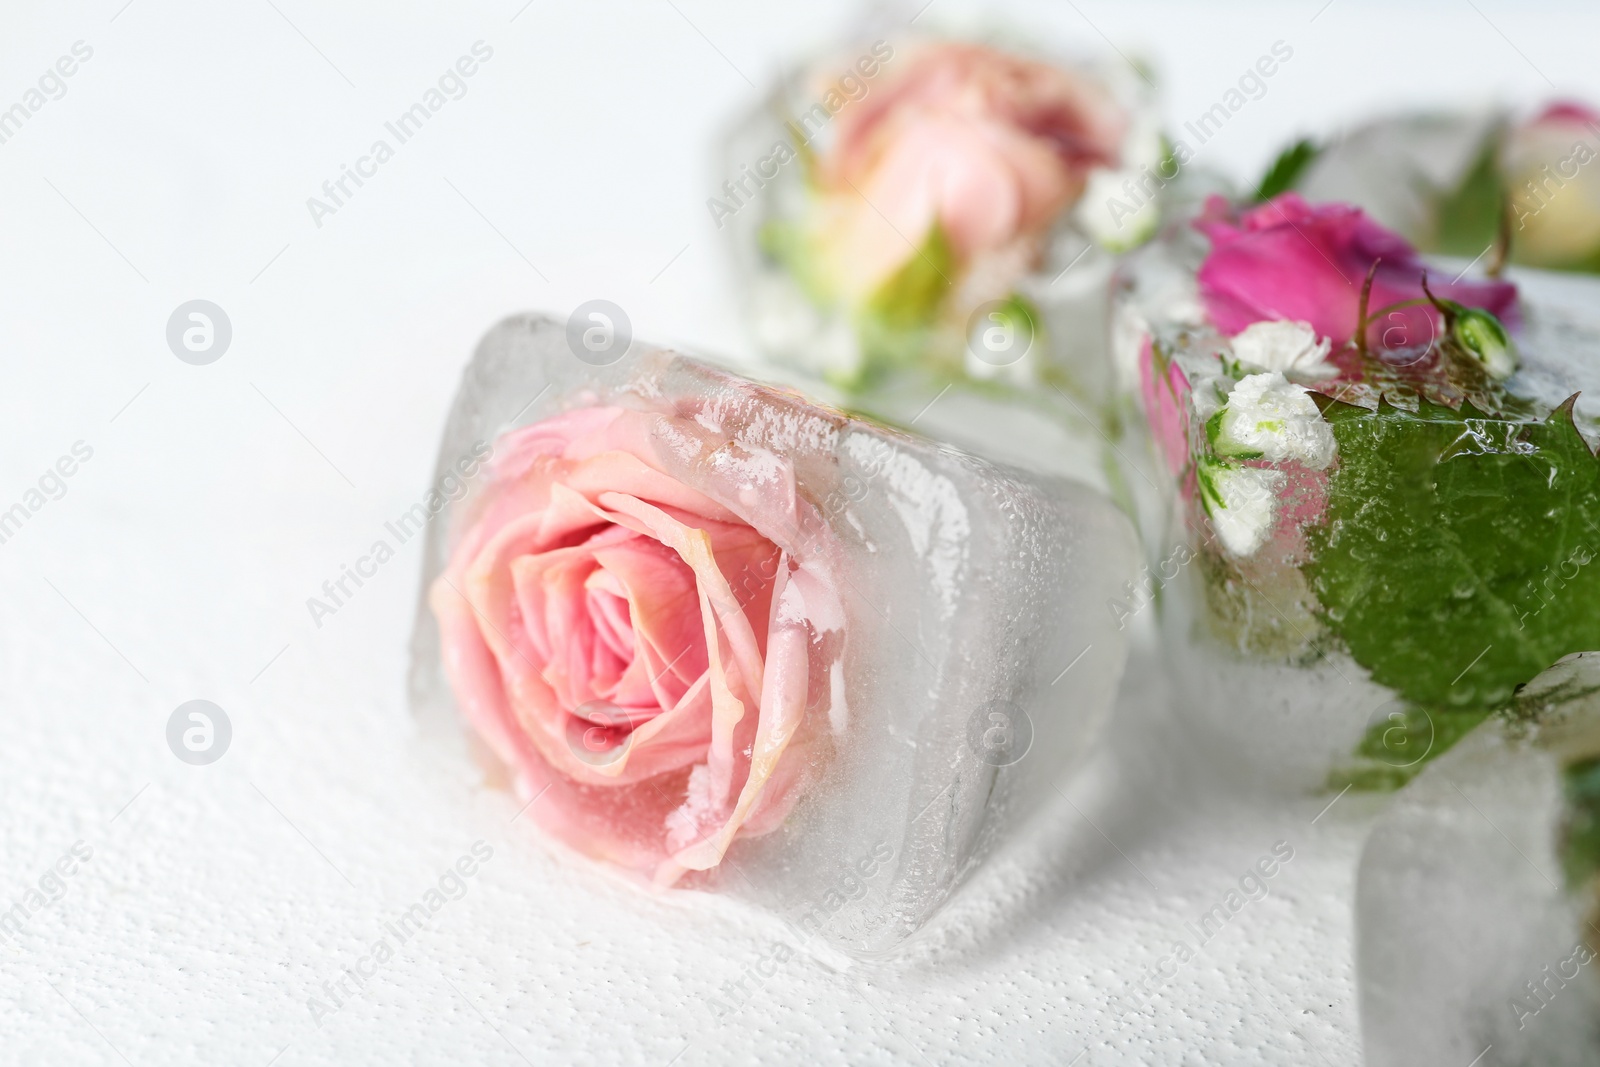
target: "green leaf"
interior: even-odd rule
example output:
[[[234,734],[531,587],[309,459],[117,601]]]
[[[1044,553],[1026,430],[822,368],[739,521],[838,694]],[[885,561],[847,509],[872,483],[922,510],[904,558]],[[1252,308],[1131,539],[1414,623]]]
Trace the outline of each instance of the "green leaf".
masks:
[[[1456,187],[1439,201],[1436,211],[1434,248],[1442,254],[1476,258],[1496,239],[1505,196],[1497,160],[1500,137],[1498,131],[1487,138],[1472,166]]]
[[[1448,749],[1492,713],[1484,709],[1435,709],[1431,711],[1409,706],[1401,714],[1400,723],[1386,719],[1373,724],[1358,745],[1353,762],[1334,771],[1327,780],[1330,791],[1337,791],[1348,785],[1363,791],[1386,791],[1400,788],[1423,770],[1430,760]]]
[[[889,367],[926,365],[938,315],[957,269],[954,250],[938,221],[934,222],[919,249],[873,293],[856,314],[856,332],[863,355],[861,369],[851,381],[835,383],[852,390],[865,389]]]
[[[912,329],[929,325],[933,322],[956,273],[955,252],[937,219],[930,228],[921,246],[868,300],[865,312],[889,329]]]
[[[1292,189],[1321,150],[1310,139],[1301,139],[1282,151],[1269,167],[1258,185],[1256,197],[1257,202],[1265,202],[1288,190]]]
[[[1325,413],[1339,445],[1340,465],[1330,477],[1325,521],[1311,532],[1312,561],[1305,569],[1331,628],[1374,679],[1421,709],[1485,712],[1504,705],[1516,689],[1567,653],[1600,648],[1600,565],[1600,466],[1574,425],[1571,400],[1540,423],[1456,412],[1423,400],[1412,414],[1381,404],[1377,412],[1335,403]]]
[[[809,232],[803,224],[779,219],[771,219],[762,224],[757,233],[758,246],[767,258],[787,270],[808,300],[819,308],[827,308],[833,302],[827,279],[820,272]]]
[[[1569,889],[1579,889],[1600,873],[1600,758],[1588,758],[1568,765],[1563,772],[1563,790],[1567,815],[1563,833],[1562,857],[1566,884]]]

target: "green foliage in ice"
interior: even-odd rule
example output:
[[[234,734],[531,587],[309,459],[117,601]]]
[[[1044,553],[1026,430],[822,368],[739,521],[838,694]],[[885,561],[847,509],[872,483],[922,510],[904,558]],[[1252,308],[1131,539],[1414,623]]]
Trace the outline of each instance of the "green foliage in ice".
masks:
[[[1485,416],[1467,404],[1459,411],[1423,400],[1412,413],[1381,405],[1377,412],[1331,402],[1325,412],[1339,445],[1340,464],[1330,478],[1325,522],[1311,533],[1313,559],[1306,571],[1328,625],[1375,680],[1397,692],[1407,710],[1373,725],[1357,750],[1357,761],[1334,779],[1374,789],[1398,787],[1492,711],[1508,705],[1516,689],[1568,653],[1600,648],[1600,566],[1592,566],[1600,549],[1600,465],[1575,427],[1570,402],[1540,421]]]
[[[1591,881],[1600,870],[1600,758],[1587,758],[1564,767],[1563,788],[1566,811],[1562,855],[1566,883],[1569,889],[1578,889]]]
[[[1265,202],[1288,190],[1293,189],[1306,170],[1319,153],[1318,147],[1308,139],[1300,139],[1279,154],[1262,177],[1257,189],[1256,198],[1257,202]]]
[[[1358,747],[1352,763],[1335,769],[1328,780],[1329,789],[1336,790],[1349,786],[1368,791],[1390,791],[1403,786],[1424,769],[1432,758],[1447,750],[1491,714],[1487,709],[1425,709],[1414,705],[1396,709],[1370,726]]]
[[[1487,417],[1466,404],[1460,412],[1423,400],[1413,414],[1382,405],[1377,412],[1332,402],[1325,413],[1338,441],[1340,464],[1330,478],[1325,522],[1311,533],[1313,561],[1306,569],[1329,626],[1374,679],[1438,721],[1454,712],[1484,713],[1505,704],[1516,689],[1567,653],[1600,648],[1600,566],[1590,566],[1600,548],[1600,466],[1574,425],[1571,401],[1539,422]]]
[[[870,330],[887,334],[903,334],[932,325],[957,271],[955,251],[941,225],[935,220],[917,251],[871,295],[860,316],[864,335]]]
[[[1506,195],[1498,161],[1499,136],[1497,132],[1485,139],[1473,164],[1455,188],[1440,199],[1436,211],[1435,249],[1441,253],[1469,258],[1479,256],[1495,240]]]

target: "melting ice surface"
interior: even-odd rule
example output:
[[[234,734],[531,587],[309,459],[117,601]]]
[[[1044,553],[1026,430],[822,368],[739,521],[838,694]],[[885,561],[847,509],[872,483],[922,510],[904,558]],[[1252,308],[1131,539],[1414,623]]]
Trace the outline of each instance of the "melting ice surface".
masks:
[[[1570,875],[1568,830],[1574,816],[1564,778],[1567,769],[1600,753],[1600,655],[1588,653],[1567,657],[1525,689],[1517,722],[1492,717],[1406,787],[1375,828],[1363,852],[1356,884],[1357,968],[1365,1059],[1371,1067],[1410,1067],[1417,1064],[1486,1062],[1560,1067],[1600,1062],[1600,934],[1593,876],[1575,881]]]
[[[524,315],[502,321],[481,342],[452,407],[439,453],[441,472],[478,442],[575,406],[601,402],[675,413],[734,436],[740,448],[735,459],[751,492],[797,492],[821,509],[842,549],[841,595],[846,615],[844,666],[833,678],[832,752],[813,769],[814,781],[781,828],[767,836],[741,839],[703,885],[778,912],[806,938],[861,956],[885,952],[919,928],[992,848],[1020,827],[1085,751],[1111,703],[1125,657],[1125,638],[1106,606],[1137,568],[1132,527],[1102,495],[1072,482],[1021,473],[818,406],[791,392],[761,387],[706,365],[637,344],[616,364],[598,368],[573,357],[560,322]],[[420,603],[412,643],[411,694],[415,711],[442,739],[458,735],[431,612]],[[448,541],[448,523],[431,527],[422,587],[441,570]],[[705,476],[693,451],[666,448],[661,460],[690,485]],[[997,727],[1014,742],[996,751],[987,740]],[[780,485],[778,456],[793,468],[794,485]]]
[[[1252,577],[1253,587],[1220,569],[1208,575],[1204,562],[1171,566],[1179,545],[1192,544],[1171,479],[1164,479],[1162,494],[1142,492],[1151,484],[1135,470],[1126,480],[1139,497],[1138,511],[1151,571],[1178,570],[1177,578],[1164,588],[1160,610],[1168,665],[1184,693],[1183,714],[1202,725],[1212,748],[1206,757],[1235,765],[1248,780],[1295,792],[1323,790],[1333,773],[1343,773],[1374,722],[1381,720],[1397,694],[1376,682],[1319,625],[1320,606],[1297,572],[1299,561]],[[1579,425],[1593,447],[1600,439],[1600,279],[1513,267],[1505,275],[1519,287],[1522,324],[1516,335],[1522,364],[1507,386],[1515,394],[1552,408],[1578,392]],[[1203,320],[1193,274],[1205,252],[1205,242],[1193,234],[1179,233],[1165,246],[1154,246],[1132,269],[1119,313],[1121,375],[1128,389],[1136,388],[1136,338],[1149,328],[1175,346],[1174,356],[1207,359],[1221,339]],[[1125,445],[1143,470],[1160,470],[1164,466],[1146,442]],[[1437,274],[1455,278],[1471,264],[1436,260]],[[1213,605],[1220,602],[1232,613],[1226,617]]]

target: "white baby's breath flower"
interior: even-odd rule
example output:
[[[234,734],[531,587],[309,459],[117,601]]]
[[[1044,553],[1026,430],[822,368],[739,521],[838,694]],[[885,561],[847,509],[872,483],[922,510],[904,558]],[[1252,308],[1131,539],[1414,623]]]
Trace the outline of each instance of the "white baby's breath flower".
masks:
[[[1332,344],[1327,338],[1320,339],[1308,323],[1282,320],[1256,322],[1233,337],[1231,345],[1234,356],[1239,362],[1263,371],[1274,371],[1306,378],[1322,378],[1337,375],[1338,369],[1326,361]]]
[[[1260,550],[1276,523],[1278,495],[1288,479],[1284,473],[1274,469],[1237,466],[1203,460],[1197,469],[1201,500],[1224,547],[1236,556],[1249,556]]]
[[[1275,463],[1294,461],[1313,469],[1324,469],[1333,461],[1337,446],[1331,429],[1304,387],[1287,381],[1281,373],[1275,371],[1246,376],[1231,389],[1225,406],[1208,420],[1205,427],[1214,451],[1220,456],[1235,458],[1259,458]]]
[[[1102,168],[1090,171],[1086,185],[1074,214],[1078,223],[1097,244],[1113,252],[1127,251],[1145,242],[1156,230],[1159,220],[1159,212],[1154,194],[1153,182],[1139,170]]]

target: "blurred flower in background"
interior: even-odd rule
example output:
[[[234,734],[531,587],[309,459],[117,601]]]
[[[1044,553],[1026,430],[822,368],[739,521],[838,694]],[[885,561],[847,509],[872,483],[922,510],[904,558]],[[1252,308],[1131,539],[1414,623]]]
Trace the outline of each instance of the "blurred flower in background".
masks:
[[[1293,187],[1313,199],[1345,200],[1362,206],[1385,225],[1398,230],[1424,250],[1497,264],[1496,244],[1504,243],[1509,262],[1549,269],[1600,273],[1600,112],[1578,101],[1554,101],[1527,119],[1496,111],[1399,115],[1377,119],[1323,143],[1302,139],[1283,152],[1260,185],[1263,198]]]
[[[1500,166],[1513,214],[1511,251],[1515,261],[1535,266],[1600,272],[1600,167],[1594,164],[1600,156],[1600,113],[1575,101],[1551,104],[1532,121],[1509,128],[1501,150]]]
[[[767,351],[856,395],[878,386],[898,369],[949,381],[995,380],[1020,386],[1051,375],[1054,321],[1070,321],[1052,304],[1074,297],[1069,285],[1050,292],[1047,284],[1099,248],[1080,274],[1102,278],[1111,252],[1135,246],[1155,231],[1159,190],[1175,173],[1153,177],[1167,152],[1135,70],[1064,62],[983,43],[924,37],[901,42],[876,41],[852,63],[833,57],[812,65],[810,74],[778,86],[766,107],[731,140],[729,169],[737,173],[742,160],[799,160],[798,167],[767,166],[741,203],[720,197],[709,206],[720,227],[738,212],[731,238],[740,257],[758,252],[747,278],[757,335]],[[1112,213],[1085,202],[1095,188]],[[1146,190],[1129,208],[1128,184]]]

